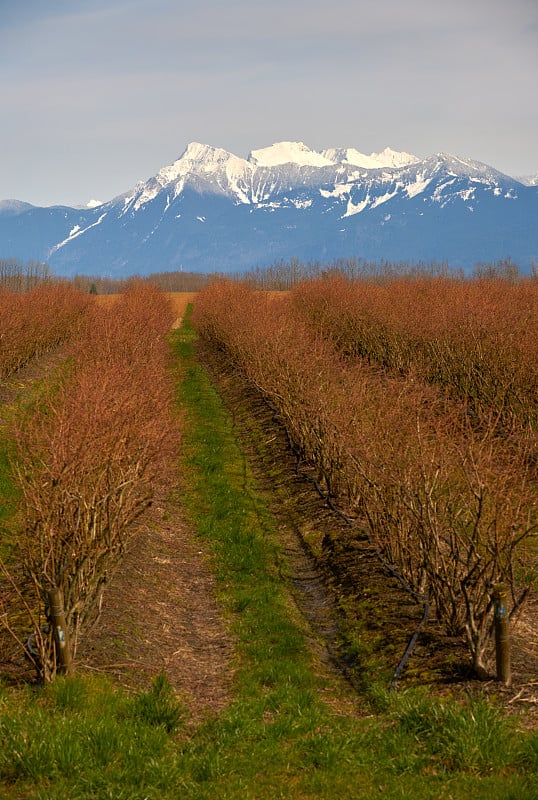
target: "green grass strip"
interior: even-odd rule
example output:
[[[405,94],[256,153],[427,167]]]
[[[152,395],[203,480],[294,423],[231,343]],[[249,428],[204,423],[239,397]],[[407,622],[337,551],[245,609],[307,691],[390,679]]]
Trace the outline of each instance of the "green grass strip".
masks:
[[[35,800],[124,800],[272,800],[276,798],[381,799],[538,800],[538,733],[517,735],[493,703],[482,701],[460,703],[430,698],[426,691],[380,696],[376,712],[365,718],[351,716],[323,701],[326,677],[310,655],[302,623],[290,605],[284,573],[286,564],[279,550],[275,523],[256,489],[234,434],[233,424],[193,351],[194,333],[187,318],[181,331],[175,333],[172,345],[178,364],[178,402],[185,415],[181,484],[186,514],[212,556],[218,581],[219,598],[235,641],[233,696],[225,711],[193,728],[182,721],[180,707],[163,677],[145,692],[131,696],[106,681],[80,677],[62,679],[42,690],[0,688],[0,798]]]
[[[0,558],[8,559],[10,548],[10,531],[13,526],[13,520],[16,513],[18,501],[18,491],[14,483],[11,464],[13,456],[13,442],[10,441],[6,423],[0,421]],[[0,415],[2,410],[0,405]]]
[[[261,714],[267,705],[273,708],[289,701],[298,706],[297,713],[316,705],[313,675],[303,633],[290,618],[289,602],[284,591],[274,522],[264,503],[256,493],[244,456],[235,439],[232,422],[224,410],[219,396],[202,368],[195,362],[192,352],[192,339],[185,330],[177,336],[176,350],[186,369],[180,392],[180,404],[187,409],[188,424],[183,443],[186,461],[183,502],[200,535],[211,547],[222,600],[232,620],[232,629],[238,643],[239,671],[235,687],[243,702],[252,698]]]

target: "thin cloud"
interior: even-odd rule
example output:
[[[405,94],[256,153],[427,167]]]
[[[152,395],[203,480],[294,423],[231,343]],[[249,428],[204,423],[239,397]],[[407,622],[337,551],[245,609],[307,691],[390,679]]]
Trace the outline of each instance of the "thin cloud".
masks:
[[[534,77],[538,74],[538,7],[534,0],[453,0],[449,3],[432,0],[338,0],[273,0],[269,3],[243,0],[187,2],[175,0],[57,0],[53,3],[30,0],[24,3],[8,3],[0,31],[0,102],[9,125],[0,130],[0,149],[7,157],[0,184],[0,197],[13,196],[32,202],[86,202],[90,195],[107,198],[126,190],[176,157],[192,138],[242,154],[280,139],[301,139],[314,148],[349,145],[368,152],[390,146],[423,156],[441,150],[478,158],[514,175],[538,170],[535,142],[538,138]]]

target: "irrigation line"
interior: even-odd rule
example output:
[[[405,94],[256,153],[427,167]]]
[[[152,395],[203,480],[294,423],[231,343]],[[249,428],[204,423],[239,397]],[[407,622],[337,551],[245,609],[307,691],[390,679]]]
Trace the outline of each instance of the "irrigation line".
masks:
[[[429,603],[426,599],[424,602],[424,611],[423,616],[417,628],[412,636],[393,676],[389,689],[394,690],[396,689],[398,680],[413,650],[417,640],[428,619],[430,607]]]

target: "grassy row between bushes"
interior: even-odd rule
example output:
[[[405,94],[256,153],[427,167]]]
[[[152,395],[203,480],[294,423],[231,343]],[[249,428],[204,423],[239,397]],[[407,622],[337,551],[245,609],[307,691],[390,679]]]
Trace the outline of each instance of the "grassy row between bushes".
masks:
[[[194,335],[187,318],[182,330],[174,334],[172,346],[179,363],[177,401],[185,413],[181,482],[187,516],[212,552],[221,602],[236,643],[232,700],[222,713],[196,725],[189,725],[164,675],[145,692],[129,694],[105,680],[81,675],[56,681],[45,689],[0,687],[0,798],[52,800],[106,799],[125,800],[227,799],[324,798],[411,798],[421,800],[436,798],[537,800],[538,733],[519,733],[494,705],[483,699],[460,702],[430,698],[425,691],[398,695],[372,690],[368,714],[349,714],[352,696],[342,697],[342,686],[318,667],[308,648],[306,631],[290,603],[285,579],[286,563],[279,549],[275,523],[255,488],[229,418],[193,351]]]

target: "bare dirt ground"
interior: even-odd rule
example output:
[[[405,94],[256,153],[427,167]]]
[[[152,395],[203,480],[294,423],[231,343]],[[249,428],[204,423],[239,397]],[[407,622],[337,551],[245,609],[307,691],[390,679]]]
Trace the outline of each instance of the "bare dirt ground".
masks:
[[[0,381],[0,425],[2,421],[1,413],[2,405],[8,405],[15,402],[19,398],[25,397],[35,383],[49,375],[65,361],[66,357],[66,350],[62,347],[58,347],[52,351],[41,356],[33,360],[27,365],[18,370],[15,374],[6,379]]]
[[[117,572],[112,576],[105,592],[101,615],[82,641],[77,653],[78,668],[107,673],[126,686],[146,687],[157,674],[164,672],[194,718],[219,711],[228,701],[233,672],[233,645],[216,598],[216,587],[209,561],[195,535],[183,519],[180,507],[170,497],[163,497],[154,505],[150,517],[140,525]]]

